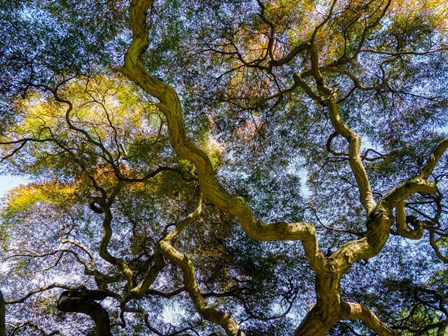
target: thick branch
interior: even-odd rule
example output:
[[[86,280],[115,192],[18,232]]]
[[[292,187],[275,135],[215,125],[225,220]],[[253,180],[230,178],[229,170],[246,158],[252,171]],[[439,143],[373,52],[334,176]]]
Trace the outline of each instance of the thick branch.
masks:
[[[426,178],[434,168],[439,159],[448,146],[448,141],[446,140],[437,146],[426,165],[419,176],[407,180],[401,183],[386,194],[370,214],[367,221],[367,236],[359,240],[350,242],[340,247],[329,259],[332,265],[341,270],[348,269],[353,263],[362,259],[367,259],[379,253],[387,240],[393,220],[393,208],[397,209],[397,225],[402,234],[414,239],[421,237],[422,231],[421,224],[409,217],[408,219],[413,221],[414,230],[411,230],[406,223],[406,219],[402,205],[406,198],[416,193],[422,193],[433,194],[437,192],[437,187],[435,183],[427,180]]]
[[[369,214],[367,220],[367,234],[364,238],[354,241],[349,242],[341,246],[329,259],[330,263],[337,269],[343,271],[347,270],[353,263],[363,259],[368,259],[376,255],[381,251],[389,236],[390,228],[394,221],[393,210],[397,205],[411,195],[419,192],[424,193],[435,193],[437,189],[435,184],[419,177],[415,177],[403,182],[386,194],[378,204]]]
[[[321,336],[326,335],[333,325],[339,321],[341,317],[341,307],[340,288],[341,272],[332,272],[330,273],[325,273],[317,274],[315,287],[317,299],[315,304],[302,321],[295,331],[295,336]]]
[[[177,153],[183,158],[187,159],[196,166],[201,191],[206,199],[221,209],[237,217],[240,221],[243,229],[252,239],[265,241],[280,240],[298,240],[302,241],[307,258],[314,271],[322,276],[326,272],[340,275],[356,261],[369,258],[379,253],[387,240],[393,220],[392,210],[397,203],[416,192],[435,192],[435,186],[424,178],[434,169],[431,161],[425,168],[420,178],[411,179],[401,184],[385,196],[379,204],[375,202],[368,177],[362,161],[360,137],[342,121],[339,110],[336,92],[330,91],[325,85],[320,71],[316,46],[311,46],[313,76],[320,92],[329,97],[326,102],[329,108],[330,118],[335,131],[349,142],[349,162],[357,183],[361,201],[368,215],[367,225],[368,229],[367,236],[359,240],[345,244],[326,261],[318,247],[314,226],[305,222],[264,224],[256,220],[244,199],[232,196],[220,187],[213,173],[213,167],[206,153],[196,146],[186,135],[182,108],[178,97],[173,88],[165,84],[147,72],[141,59],[149,44],[146,23],[146,11],[153,2],[148,0],[133,0],[131,8],[131,20],[133,32],[133,40],[125,57],[125,64],[122,71],[128,78],[138,84],[143,90],[160,100],[158,106],[167,119],[170,142]],[[206,318],[225,326],[233,325],[232,319],[222,312],[211,310],[200,293],[194,278],[194,269],[190,260],[171,245],[168,239],[159,243],[164,255],[183,269],[185,285],[193,300],[198,311]],[[297,74],[294,78],[296,84],[302,87],[313,98],[323,103],[322,98],[307,85]],[[440,150],[435,150],[435,161],[438,160]],[[361,316],[367,319],[365,311]],[[328,325],[322,326],[322,330],[326,329]],[[179,233],[173,232],[174,237]]]
[[[361,156],[361,141],[359,135],[352,130],[349,126],[344,123],[340,116],[337,100],[337,93],[333,92],[328,99],[328,103],[331,122],[336,132],[343,136],[349,143],[349,162],[357,183],[360,194],[360,200],[368,214],[374,209],[376,205],[371,188],[370,184]]]
[[[426,179],[431,174],[435,167],[435,166],[447,149],[448,147],[448,138],[446,139],[445,139],[437,145],[431,154],[425,166],[422,170],[419,176]]]
[[[142,59],[143,55],[148,47],[149,41],[146,20],[146,14],[150,6],[153,4],[154,0],[132,0],[130,7],[130,18],[132,30],[133,31],[132,42],[126,53],[124,66],[121,70],[123,74],[135,81],[146,90],[146,89],[150,89],[150,94],[162,101],[166,90],[166,85],[155,77],[148,74],[144,66]]]
[[[239,336],[244,336],[244,334],[239,327],[239,325],[231,315],[226,313],[207,304],[199,289],[198,285],[195,278],[194,266],[187,256],[176,250],[168,241],[162,240],[160,246],[166,258],[167,258],[182,269],[185,287],[194,304],[197,311],[203,318],[219,325],[223,327],[228,335]]]
[[[153,1],[133,0],[131,7],[131,18],[133,30],[133,40],[125,57],[125,64],[122,70],[123,74],[136,83],[145,91],[160,100],[159,107],[167,119],[170,143],[179,155],[193,163],[197,168],[201,191],[207,199],[221,209],[237,217],[240,221],[244,230],[253,240],[302,240],[309,261],[314,270],[325,268],[325,261],[317,245],[314,227],[307,223],[277,223],[270,225],[261,223],[255,219],[250,208],[244,199],[230,195],[218,183],[214,175],[213,167],[207,154],[191,142],[186,136],[182,107],[174,89],[157,79],[145,70],[142,60],[142,56],[148,45],[146,21],[146,11]]]
[[[422,238],[423,234],[423,226],[421,222],[417,221],[412,221],[415,227],[412,229],[409,227],[407,218],[405,212],[405,204],[403,200],[397,204],[396,209],[396,214],[397,230],[398,234],[404,237],[411,239],[418,240]]]
[[[186,218],[176,225],[176,228],[166,236],[163,240],[167,241],[171,241],[177,237],[185,228],[185,227],[193,221],[201,214],[202,208],[203,197],[202,193],[199,194],[197,206],[194,211],[186,217]]]
[[[59,310],[65,312],[74,312],[87,314],[94,320],[96,328],[96,336],[112,336],[109,316],[106,310],[98,303],[94,301],[99,300],[104,300],[107,296],[104,292],[98,291],[83,290],[81,291],[66,291],[61,294],[57,305]]]
[[[408,197],[416,193],[422,193],[433,194],[437,192],[437,187],[435,183],[428,181],[424,178],[419,176],[407,180],[401,183],[390,191],[382,198],[381,202],[385,204],[387,207],[392,208],[398,204],[403,201]]]
[[[342,312],[342,319],[353,320],[362,320],[366,325],[368,327],[377,333],[382,336],[391,336],[396,335],[395,332],[379,319],[377,315],[372,312],[369,308],[364,305],[358,303],[348,302],[341,302]]]
[[[158,275],[165,265],[165,262],[161,253],[156,250],[154,254],[154,264],[147,271],[143,280],[130,291],[133,296],[140,297],[146,293],[149,289],[156,279]]]
[[[160,248],[165,257],[182,269],[185,288],[189,294],[199,314],[205,319],[223,327],[228,335],[238,336],[244,336],[244,333],[240,329],[238,324],[232,316],[220,310],[208,305],[200,291],[195,278],[194,266],[187,256],[175,249],[171,243],[171,241],[179,235],[188,224],[198,217],[201,212],[202,200],[202,195],[200,195],[198,204],[195,210],[176,226],[176,228],[163,239],[159,243]]]

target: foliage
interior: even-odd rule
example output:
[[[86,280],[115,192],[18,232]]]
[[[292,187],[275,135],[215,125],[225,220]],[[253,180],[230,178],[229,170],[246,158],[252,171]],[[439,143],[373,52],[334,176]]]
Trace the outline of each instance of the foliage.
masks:
[[[222,335],[368,335],[442,335],[448,330],[447,283],[448,241],[447,194],[448,52],[448,5],[443,1],[311,1],[255,0],[196,1],[160,0],[104,1],[20,1],[0,3],[0,119],[1,172],[25,176],[33,182],[12,190],[3,198],[0,220],[1,289],[6,299],[6,331],[12,335]]]

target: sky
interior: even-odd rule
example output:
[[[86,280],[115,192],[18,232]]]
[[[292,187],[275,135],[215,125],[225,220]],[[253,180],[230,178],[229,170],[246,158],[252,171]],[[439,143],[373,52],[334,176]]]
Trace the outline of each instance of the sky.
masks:
[[[6,192],[22,184],[26,184],[28,181],[24,178],[22,176],[2,175],[0,177],[0,197],[5,196]]]

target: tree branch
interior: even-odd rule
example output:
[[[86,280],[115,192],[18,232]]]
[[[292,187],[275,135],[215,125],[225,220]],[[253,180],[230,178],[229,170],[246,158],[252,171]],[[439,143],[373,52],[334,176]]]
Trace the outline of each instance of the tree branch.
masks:
[[[435,235],[433,231],[431,230],[429,230],[429,238],[430,244],[434,251],[436,255],[443,263],[448,264],[448,256],[444,256],[440,251],[439,247],[435,239]]]
[[[195,278],[194,266],[187,256],[175,249],[171,243],[171,241],[179,235],[186,226],[199,216],[201,212],[202,198],[201,194],[196,209],[181,222],[177,225],[175,229],[171,232],[159,242],[159,247],[166,258],[182,269],[185,288],[189,294],[198,313],[205,319],[223,327],[228,335],[237,336],[245,336],[238,324],[232,316],[220,310],[208,305],[200,291]]]
[[[104,299],[108,296],[105,292],[99,291],[94,291],[83,289],[84,290],[70,291],[65,291],[61,293],[57,305],[59,310],[65,312],[75,312],[87,314],[93,319],[96,327],[96,336],[112,336],[109,315],[105,308],[95,301]]]
[[[396,216],[397,230],[398,234],[402,236],[410,239],[417,240],[421,239],[423,235],[423,226],[420,221],[414,220],[410,223],[414,223],[414,229],[411,229],[408,224],[409,221],[405,213],[405,203],[406,202],[402,201],[396,204]]]
[[[12,332],[8,335],[13,336],[15,336],[18,332],[22,330],[26,330],[27,328],[31,328],[38,331],[40,335],[47,336],[59,335],[64,336],[64,334],[58,330],[55,330],[51,332],[47,333],[43,328],[31,321],[29,321],[24,323],[18,324],[12,324],[8,323],[9,326],[13,328]]]
[[[146,293],[154,282],[161,271],[165,265],[165,260],[164,262],[163,255],[157,249],[154,254],[154,264],[147,270],[145,275],[142,281],[131,289],[130,292],[133,297],[140,297]]]
[[[352,130],[349,126],[344,123],[340,116],[337,98],[337,93],[333,91],[328,100],[328,104],[331,122],[336,132],[344,137],[349,142],[349,162],[357,183],[360,195],[360,200],[367,213],[369,213],[374,209],[376,205],[371,188],[370,184],[361,156],[361,141],[359,135]]]
[[[448,147],[448,138],[440,142],[434,149],[430,155],[430,156],[426,164],[421,171],[420,175],[418,175],[422,178],[428,178],[430,174],[431,174],[435,167],[435,166],[447,149]]]
[[[43,292],[51,289],[58,288],[70,290],[78,290],[84,288],[83,286],[72,286],[58,283],[54,283],[49,285],[35,289],[31,291],[21,298],[14,300],[4,302],[9,305],[10,304],[22,303],[26,301],[27,299],[35,294]]]
[[[131,18],[133,30],[133,40],[126,54],[124,66],[121,71],[144,90],[160,100],[158,106],[167,119],[170,142],[177,153],[183,158],[187,159],[197,167],[200,188],[206,199],[221,209],[235,216],[239,219],[244,230],[252,239],[269,241],[278,240],[301,240],[312,268],[323,270],[325,266],[325,260],[317,244],[315,228],[311,224],[303,222],[286,224],[288,223],[263,224],[255,219],[249,206],[243,198],[233,196],[226,192],[218,183],[214,175],[214,170],[208,155],[201,149],[195,145],[187,138],[185,128],[182,108],[178,96],[174,89],[149,74],[144,67],[142,57],[148,46],[148,40],[146,22],[146,11],[153,1],[133,0],[131,7]]]
[[[358,303],[350,302],[341,302],[342,314],[342,319],[351,320],[362,320],[366,325],[368,327],[380,335],[385,336],[393,336],[397,334],[383,322],[379,319],[377,315],[370,310],[367,306]]]
[[[185,287],[190,296],[197,311],[203,318],[219,325],[223,327],[228,335],[237,336],[244,336],[244,334],[235,320],[231,315],[226,313],[207,304],[199,289],[198,285],[195,278],[194,266],[188,257],[174,248],[169,241],[161,240],[160,246],[166,258],[182,269]]]

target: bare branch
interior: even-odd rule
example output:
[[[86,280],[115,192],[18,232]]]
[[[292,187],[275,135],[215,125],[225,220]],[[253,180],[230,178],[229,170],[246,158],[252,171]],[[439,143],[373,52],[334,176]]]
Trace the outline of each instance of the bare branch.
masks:
[[[18,324],[7,324],[13,328],[13,329],[9,336],[13,336],[15,335],[22,330],[27,330],[25,329],[30,328],[38,331],[41,335],[45,336],[49,336],[58,335],[64,336],[64,335],[61,331],[57,330],[48,333],[41,327],[33,322],[29,321],[24,323]]]
[[[40,143],[47,142],[51,142],[55,140],[51,139],[28,138],[24,138],[22,139],[11,141],[4,141],[0,142],[0,145],[9,145],[18,144],[18,146],[12,150],[12,152],[5,156],[0,159],[0,163],[3,162],[9,158],[13,156],[22,149],[23,149],[28,142],[36,142]]]
[[[32,296],[38,293],[44,292],[49,290],[57,288],[69,290],[79,290],[84,288],[84,286],[73,286],[64,284],[56,283],[52,283],[52,284],[32,290],[24,296],[18,299],[9,301],[6,301],[6,304],[11,304],[22,303]]]
[[[401,51],[395,52],[383,50],[365,49],[360,50],[361,53],[370,53],[386,55],[392,56],[413,55],[419,55],[421,56],[428,55],[441,52],[448,50],[448,48],[446,47],[441,47],[441,48],[425,50],[426,51]]]
[[[336,152],[332,147],[332,141],[340,134],[336,132],[333,132],[329,137],[326,143],[326,147],[327,151],[335,156],[344,156],[349,157],[349,153],[341,152]]]
[[[430,244],[434,251],[436,255],[443,263],[448,264],[448,256],[444,256],[440,251],[439,247],[435,239],[435,234],[433,230],[429,230],[429,238]]]
[[[96,335],[101,336],[112,336],[109,314],[105,308],[101,306],[101,304],[95,301],[106,299],[107,293],[102,291],[82,289],[74,291],[73,290],[62,292],[58,300],[57,306],[60,311],[67,312],[74,312],[88,314],[93,320],[96,327]]]

